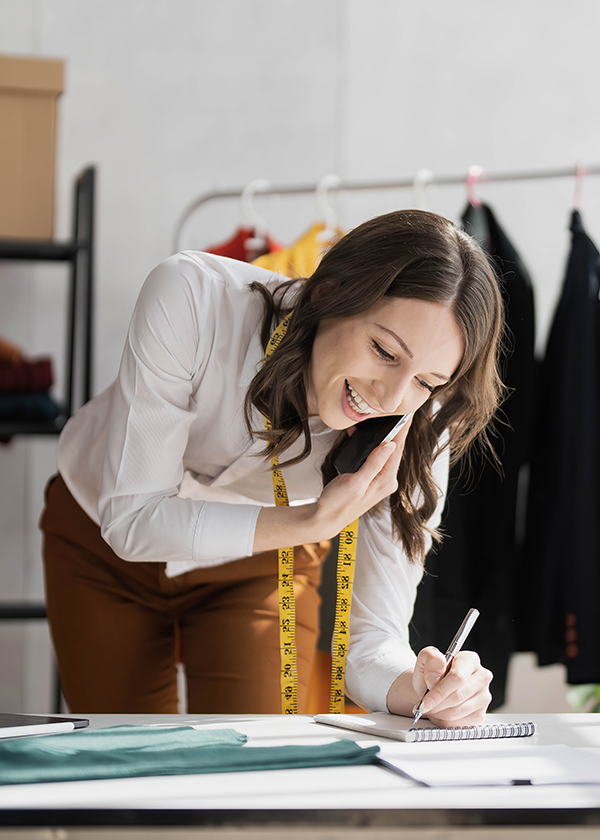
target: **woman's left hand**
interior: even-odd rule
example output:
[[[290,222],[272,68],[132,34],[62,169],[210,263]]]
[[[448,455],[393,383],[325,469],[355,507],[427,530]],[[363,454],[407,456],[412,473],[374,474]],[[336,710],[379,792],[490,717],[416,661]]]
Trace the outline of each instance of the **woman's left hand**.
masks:
[[[421,697],[430,689],[423,701],[423,714],[437,726],[442,727],[471,726],[481,724],[491,699],[489,688],[493,676],[491,672],[482,666],[476,652],[460,651],[454,659],[448,673],[444,676],[447,665],[444,655],[434,647],[427,647],[420,651],[413,671],[404,673],[395,682],[388,695],[388,708],[390,712],[403,715],[414,714]]]
[[[413,673],[413,687],[420,700],[427,688],[431,689],[423,700],[423,713],[436,725],[441,727],[460,726],[473,726],[483,722],[487,708],[492,698],[489,689],[493,674],[482,666],[478,655],[470,651],[461,651],[455,657],[448,672],[445,676],[446,662],[444,655],[434,647],[427,647],[419,653]]]

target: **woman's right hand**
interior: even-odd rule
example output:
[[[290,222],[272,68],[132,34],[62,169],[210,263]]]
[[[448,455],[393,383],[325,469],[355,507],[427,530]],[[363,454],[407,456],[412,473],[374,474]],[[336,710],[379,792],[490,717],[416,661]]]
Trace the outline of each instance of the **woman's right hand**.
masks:
[[[410,421],[402,428],[393,441],[381,444],[372,451],[360,469],[355,473],[336,476],[324,489],[316,504],[315,518],[332,531],[324,539],[329,539],[335,536],[345,527],[398,489],[397,475],[408,431],[410,427]]]
[[[256,525],[253,549],[255,553],[287,546],[332,539],[344,528],[391,494],[397,489],[397,475],[404,448],[406,438],[410,425],[410,421],[400,431],[393,442],[381,444],[372,451],[360,469],[356,473],[336,476],[323,490],[318,500],[311,504],[288,507],[264,507],[259,514]]]

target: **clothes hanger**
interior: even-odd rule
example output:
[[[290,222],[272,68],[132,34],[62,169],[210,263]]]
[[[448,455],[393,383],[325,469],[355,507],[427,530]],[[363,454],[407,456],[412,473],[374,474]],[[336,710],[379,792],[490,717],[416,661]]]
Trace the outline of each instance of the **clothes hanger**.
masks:
[[[573,210],[580,212],[581,208],[583,183],[584,178],[586,174],[586,168],[581,162],[577,162],[575,170],[575,182],[573,202]]]
[[[473,165],[469,167],[466,179],[466,185],[468,200],[468,204],[466,210],[463,215],[463,223],[471,236],[477,240],[484,250],[490,253],[491,242],[490,241],[490,234],[486,212],[481,201],[477,195],[475,188],[476,184],[480,182],[484,175],[484,171],[482,167],[478,165]]]
[[[338,176],[334,174],[329,174],[322,177],[317,184],[315,192],[315,199],[317,207],[318,216],[323,222],[325,227],[317,236],[318,241],[323,242],[328,242],[337,237],[337,215],[335,210],[328,200],[328,191],[340,185],[342,179]]]
[[[258,212],[255,207],[254,201],[254,197],[257,193],[267,191],[272,184],[267,180],[263,179],[254,179],[246,185],[242,191],[240,199],[241,205],[241,214],[244,225],[252,229],[253,235],[246,239],[244,246],[248,252],[252,252],[257,256],[263,253],[267,250],[267,240],[268,226],[266,221]]]
[[[481,207],[482,203],[476,193],[475,187],[478,182],[480,182],[484,175],[484,171],[482,167],[477,165],[470,166],[467,174],[466,183],[468,199],[471,206],[476,208]]]
[[[434,173],[426,167],[418,170],[414,178],[412,186],[412,202],[414,208],[425,210],[427,209],[427,203],[425,197],[426,187],[430,184],[434,177]]]

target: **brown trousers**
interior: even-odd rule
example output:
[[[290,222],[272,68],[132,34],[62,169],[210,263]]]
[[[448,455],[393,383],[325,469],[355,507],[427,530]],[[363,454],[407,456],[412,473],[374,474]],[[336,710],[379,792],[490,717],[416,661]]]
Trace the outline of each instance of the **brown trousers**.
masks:
[[[219,566],[191,571],[171,579],[165,576],[165,562],[130,562],[120,559],[101,537],[100,530],[75,501],[60,475],[50,483],[40,525],[45,537],[43,550],[48,617],[64,695],[72,713],[177,713],[177,660],[184,661],[187,681],[187,707],[189,713],[280,713],[277,551],[264,552]],[[321,566],[330,544],[318,543],[295,548],[296,639],[298,656],[298,709],[304,711],[318,635]]]

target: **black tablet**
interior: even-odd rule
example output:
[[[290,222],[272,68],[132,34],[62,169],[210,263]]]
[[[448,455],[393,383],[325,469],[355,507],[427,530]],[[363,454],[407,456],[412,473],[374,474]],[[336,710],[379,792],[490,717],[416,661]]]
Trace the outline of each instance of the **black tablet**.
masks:
[[[0,739],[33,735],[62,733],[89,726],[89,720],[81,718],[23,714],[0,713]]]

